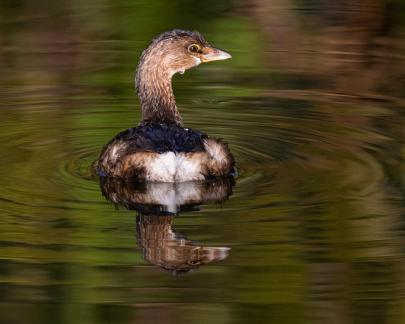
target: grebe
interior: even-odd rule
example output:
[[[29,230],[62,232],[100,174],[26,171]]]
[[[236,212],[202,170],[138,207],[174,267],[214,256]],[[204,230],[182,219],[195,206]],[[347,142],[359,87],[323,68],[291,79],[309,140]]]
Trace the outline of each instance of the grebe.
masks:
[[[180,182],[205,179],[231,175],[235,172],[234,159],[227,145],[219,139],[212,138],[203,133],[188,128],[184,128],[176,104],[171,81],[173,75],[177,73],[183,74],[187,70],[202,63],[232,58],[227,52],[212,47],[200,33],[176,29],[162,34],[153,39],[149,46],[143,51],[137,68],[135,80],[136,91],[140,99],[142,121],[138,127],[129,129],[118,134],[104,147],[96,164],[97,170],[100,175],[120,178],[127,181]]]

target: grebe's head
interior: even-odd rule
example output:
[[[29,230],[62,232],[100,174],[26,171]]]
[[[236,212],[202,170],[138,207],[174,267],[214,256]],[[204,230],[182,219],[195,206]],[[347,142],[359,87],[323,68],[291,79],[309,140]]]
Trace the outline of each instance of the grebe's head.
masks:
[[[157,36],[143,52],[138,65],[135,80],[136,91],[140,99],[142,114],[142,123],[176,123],[182,126],[180,114],[177,109],[171,83],[172,77],[175,73],[179,73],[183,74],[186,70],[205,62],[228,59],[232,56],[224,51],[213,47],[197,32],[193,32],[182,30],[172,30]]]
[[[196,66],[202,63],[231,58],[230,54],[214,47],[209,44],[200,33],[177,29],[169,31],[157,36],[143,53],[139,64],[143,64],[155,66],[157,70],[160,69],[167,73],[171,76],[176,73],[182,73],[186,70]]]

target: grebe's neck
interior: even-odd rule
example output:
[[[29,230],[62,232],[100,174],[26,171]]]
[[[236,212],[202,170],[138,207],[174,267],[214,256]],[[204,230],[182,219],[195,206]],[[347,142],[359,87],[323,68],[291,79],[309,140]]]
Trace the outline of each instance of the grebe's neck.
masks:
[[[154,55],[155,53],[146,51],[143,54],[138,65],[135,80],[136,90],[140,100],[142,116],[141,124],[152,123],[162,123],[183,125],[176,105],[175,98],[172,88],[172,77],[175,72],[165,67],[164,62]]]

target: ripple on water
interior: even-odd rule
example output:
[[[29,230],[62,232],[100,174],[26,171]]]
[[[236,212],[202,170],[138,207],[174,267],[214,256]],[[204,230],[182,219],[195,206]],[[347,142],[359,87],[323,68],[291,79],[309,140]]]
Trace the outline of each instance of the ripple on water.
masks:
[[[298,174],[302,171],[315,169],[356,168],[355,164],[359,162],[357,177],[364,171],[366,175],[371,167],[377,170],[378,163],[373,162],[373,157],[362,150],[374,140],[381,141],[381,134],[374,133],[367,122],[362,128],[355,123],[340,123],[339,118],[351,108],[344,105],[332,110],[319,108],[319,103],[306,100],[294,100],[267,98],[257,98],[253,101],[243,100],[221,101],[219,107],[200,109],[205,103],[193,102],[196,113],[185,108],[185,119],[191,119],[191,127],[202,130],[213,136],[223,137],[229,143],[236,158],[239,171],[238,185],[233,196],[242,202],[244,196],[248,196],[252,187],[263,190],[260,194],[266,196],[266,190],[275,179],[277,174],[284,174],[295,170]],[[120,130],[119,122],[115,127],[103,128],[104,120],[124,119],[132,112],[132,107],[116,111],[102,107],[86,109],[82,107],[73,109],[67,112],[47,108],[45,113],[53,115],[51,122],[44,124],[44,111],[37,109],[20,114],[12,113],[5,120],[8,132],[4,133],[3,150],[13,152],[2,160],[18,166],[12,171],[4,174],[3,179],[10,184],[0,197],[5,200],[17,193],[24,195],[24,189],[17,184],[24,179],[35,179],[36,191],[27,186],[26,196],[33,202],[42,200],[47,201],[54,196],[50,187],[67,187],[76,189],[75,199],[81,200],[83,196],[79,192],[88,192],[95,195],[98,188],[90,166],[97,157],[102,146],[111,137]],[[69,124],[64,119],[79,120],[79,124]],[[101,116],[103,121],[98,123],[91,120]],[[25,118],[24,128],[20,129],[21,118]],[[49,134],[43,134],[43,130],[49,130]],[[45,194],[41,194],[43,188],[47,188]],[[364,137],[365,141],[357,140]]]
[[[291,215],[308,218],[304,210],[315,212],[342,202],[362,201],[371,196],[379,197],[379,185],[386,176],[381,161],[372,153],[392,138],[373,127],[382,112],[372,111],[359,117],[352,107],[345,104],[311,102],[303,99],[301,106],[296,99],[291,105],[289,100],[256,98],[253,102],[245,99],[220,102],[221,106],[200,111],[198,101],[194,110],[185,110],[185,123],[210,135],[223,138],[228,142],[236,159],[239,172],[231,197],[220,206],[204,205],[199,213],[190,213],[190,217],[177,217],[176,223],[191,232],[197,231],[199,239],[225,236],[227,242],[237,250],[229,262],[236,265],[244,262],[239,253],[260,253],[249,250],[250,245],[270,250],[270,243],[276,240],[282,247],[286,238],[280,228],[295,228]],[[25,111],[22,115],[12,111],[5,119],[6,129],[2,150],[11,153],[2,158],[2,163],[12,166],[2,176],[3,185],[0,189],[1,208],[8,216],[1,220],[5,230],[10,232],[2,238],[7,247],[2,256],[24,263],[39,262],[44,264],[63,261],[68,264],[77,264],[95,267],[102,265],[132,265],[145,276],[151,275],[150,269],[142,268],[142,259],[136,254],[134,213],[123,209],[116,210],[101,194],[98,179],[93,173],[92,166],[104,144],[119,131],[133,125],[126,118],[134,113],[130,105],[117,111],[107,105],[111,103],[108,99],[104,105],[93,107],[80,106],[69,111],[56,109]],[[239,239],[226,233],[235,231],[236,224],[243,224]],[[284,247],[281,253],[291,259],[291,247]],[[215,234],[219,222],[222,234]],[[199,232],[210,228],[210,234]],[[25,128],[19,127],[22,117]],[[268,236],[267,231],[273,232],[273,238]],[[122,217],[112,217],[117,213]],[[24,253],[30,251],[29,257]]]

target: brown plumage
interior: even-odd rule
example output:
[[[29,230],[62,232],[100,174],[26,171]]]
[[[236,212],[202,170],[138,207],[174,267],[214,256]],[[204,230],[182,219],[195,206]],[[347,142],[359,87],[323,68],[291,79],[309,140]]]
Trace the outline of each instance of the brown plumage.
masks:
[[[128,182],[118,178],[108,177],[100,177],[100,186],[103,196],[109,201],[113,203],[117,206],[122,206],[131,210],[136,210],[142,214],[153,215],[176,215],[183,211],[195,210],[200,204],[216,203],[224,203],[232,193],[232,187],[234,183],[234,179],[230,177],[218,177],[208,181],[191,181],[174,183],[172,182],[148,182],[144,183],[134,182]]]
[[[173,30],[164,33],[155,38],[142,54],[137,69],[135,80],[136,90],[139,97],[142,113],[142,120],[139,126],[120,133],[105,146],[96,165],[100,175],[111,176],[128,180],[170,182],[180,182],[232,175],[235,171],[233,157],[227,145],[220,140],[212,138],[200,132],[184,128],[176,104],[172,88],[172,76],[176,73],[181,73],[201,63],[230,58],[229,54],[213,47],[199,33],[181,30]]]

